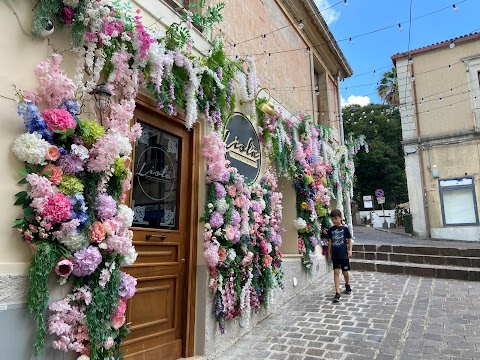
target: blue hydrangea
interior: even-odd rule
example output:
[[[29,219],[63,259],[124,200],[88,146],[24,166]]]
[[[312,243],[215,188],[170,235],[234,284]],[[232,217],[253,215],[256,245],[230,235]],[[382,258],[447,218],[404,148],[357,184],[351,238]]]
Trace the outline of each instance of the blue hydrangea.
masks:
[[[86,205],[84,197],[82,194],[77,194],[74,196],[69,196],[69,199],[72,205],[72,218],[77,219],[80,221],[80,225],[81,227],[85,225],[88,221],[89,218],[86,212],[88,208]]]
[[[23,117],[25,126],[29,133],[37,132],[46,140],[50,142],[52,141],[52,132],[48,129],[46,124],[40,113],[38,107],[31,103],[23,102],[18,105],[18,114]]]
[[[78,102],[74,100],[68,100],[63,104],[62,104],[60,108],[65,110],[69,112],[74,118],[80,113],[80,106]]]

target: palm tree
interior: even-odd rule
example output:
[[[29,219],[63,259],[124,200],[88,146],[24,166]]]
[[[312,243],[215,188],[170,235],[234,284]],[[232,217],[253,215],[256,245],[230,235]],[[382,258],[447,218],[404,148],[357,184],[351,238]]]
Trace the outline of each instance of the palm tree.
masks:
[[[395,106],[399,106],[399,96],[397,76],[397,71],[396,67],[392,67],[390,71],[385,72],[382,79],[379,84],[377,88],[377,92],[379,96],[383,102]]]

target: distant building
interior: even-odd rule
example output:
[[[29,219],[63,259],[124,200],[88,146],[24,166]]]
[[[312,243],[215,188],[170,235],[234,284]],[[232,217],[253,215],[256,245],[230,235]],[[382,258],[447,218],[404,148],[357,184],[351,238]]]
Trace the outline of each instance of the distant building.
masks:
[[[480,188],[480,92],[479,88],[480,70],[480,32],[467,35],[410,51],[393,55],[392,59],[397,69],[403,141],[410,207],[413,218],[413,230],[415,235],[444,239],[480,241],[480,233],[478,207]]]

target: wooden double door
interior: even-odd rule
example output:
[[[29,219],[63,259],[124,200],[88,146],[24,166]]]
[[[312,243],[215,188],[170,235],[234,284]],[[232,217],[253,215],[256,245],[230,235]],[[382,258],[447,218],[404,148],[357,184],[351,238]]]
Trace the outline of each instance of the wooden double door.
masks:
[[[192,355],[193,348],[194,296],[195,277],[194,264],[195,247],[193,238],[196,214],[194,203],[195,195],[193,174],[196,148],[194,138],[194,131],[187,131],[182,122],[161,114],[145,105],[138,104],[134,120],[142,125],[143,130],[141,138],[135,143],[134,154],[132,159],[133,173],[131,196],[131,206],[134,212],[133,233],[133,240],[138,256],[136,262],[125,270],[137,279],[137,293],[127,304],[127,320],[130,324],[131,332],[124,341],[123,348],[126,360],[150,359],[176,360],[181,357]]]

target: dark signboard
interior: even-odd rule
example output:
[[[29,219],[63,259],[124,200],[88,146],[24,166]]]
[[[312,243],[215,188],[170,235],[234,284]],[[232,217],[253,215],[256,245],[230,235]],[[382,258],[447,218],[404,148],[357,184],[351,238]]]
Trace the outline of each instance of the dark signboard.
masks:
[[[230,162],[231,166],[237,168],[239,174],[245,176],[247,184],[255,181],[259,174],[261,166],[261,152],[259,140],[255,129],[251,122],[243,115],[238,113],[233,116],[229,120],[225,131],[226,157]]]

